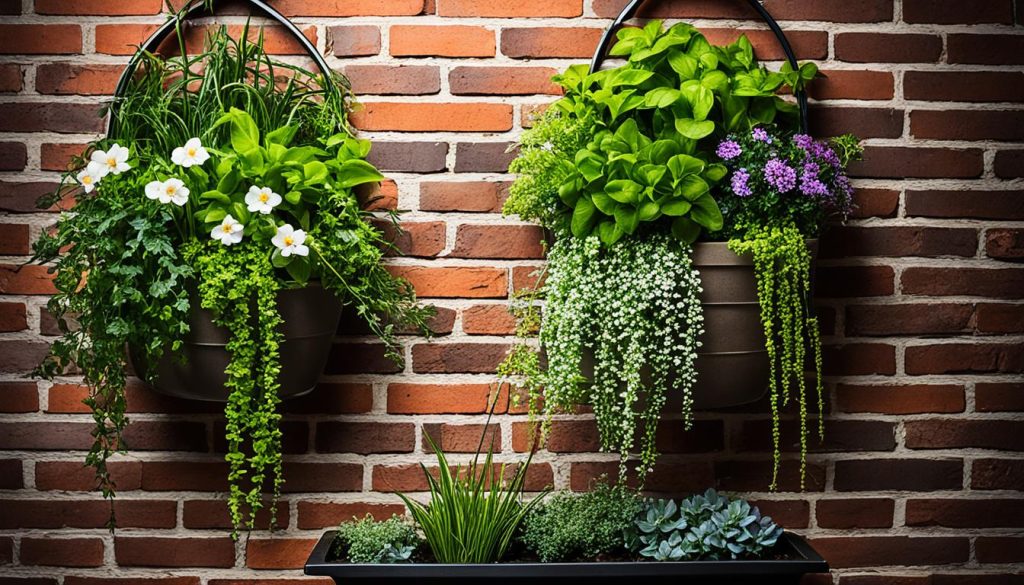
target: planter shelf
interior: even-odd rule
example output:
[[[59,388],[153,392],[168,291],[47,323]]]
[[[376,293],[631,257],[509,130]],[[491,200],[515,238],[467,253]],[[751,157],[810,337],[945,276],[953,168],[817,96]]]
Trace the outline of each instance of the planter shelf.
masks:
[[[775,551],[777,559],[762,560],[659,562],[502,563],[496,564],[434,564],[417,563],[395,564],[356,564],[327,561],[336,533],[329,531],[322,537],[312,551],[305,565],[305,575],[330,577],[338,584],[365,585],[398,582],[421,584],[492,582],[505,583],[550,582],[555,579],[562,583],[621,583],[625,579],[642,579],[644,583],[678,583],[682,578],[687,585],[718,584],[797,585],[805,574],[829,572],[828,564],[803,538],[788,532],[781,537]]]

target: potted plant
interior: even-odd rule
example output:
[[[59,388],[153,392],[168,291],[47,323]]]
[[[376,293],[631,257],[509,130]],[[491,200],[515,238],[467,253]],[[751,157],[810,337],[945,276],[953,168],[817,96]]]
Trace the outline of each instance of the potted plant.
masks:
[[[524,481],[531,458],[520,463],[505,484],[505,468],[496,469],[489,450],[483,464],[478,466],[480,447],[468,468],[450,469],[445,455],[434,446],[438,464],[437,478],[424,467],[432,498],[427,505],[403,495],[412,518],[395,516],[379,522],[370,516],[342,523],[338,530],[326,532],[312,551],[304,569],[307,575],[330,576],[338,583],[373,583],[401,581],[423,583],[487,581],[520,582],[537,579],[604,580],[634,578],[665,583],[683,578],[697,583],[798,583],[805,573],[828,572],[828,564],[799,537],[785,531],[747,502],[717,494],[714,490],[679,501],[647,499],[631,488],[599,482],[593,491],[580,494],[560,492],[544,500],[545,491],[527,502],[523,500]]]
[[[555,78],[565,92],[520,139],[521,152],[510,168],[518,174],[504,211],[545,226],[554,236],[538,291],[529,294],[514,308],[523,319],[522,335],[539,330],[539,347],[528,340],[513,349],[501,373],[518,377],[530,397],[531,411],[548,423],[552,415],[585,403],[593,408],[603,449],[621,453],[621,475],[625,475],[637,450],[639,483],[655,463],[655,430],[672,393],[684,425],[691,425],[695,409],[738,405],[760,399],[767,387],[772,412],[776,486],[779,457],[779,409],[793,397],[800,403],[802,462],[806,454],[809,395],[803,377],[804,356],[810,349],[818,366],[818,404],[821,396],[819,332],[809,301],[811,251],[805,241],[816,236],[828,218],[849,212],[851,190],[843,168],[860,151],[849,136],[831,144],[813,140],[802,131],[803,85],[817,75],[816,66],[788,61],[778,73],[759,65],[745,36],[729,46],[715,47],[692,25],[680,23],[665,29],[658,20],[641,27],[621,30],[610,54],[626,58],[622,66],[598,71],[603,43],[591,68],[576,64]],[[778,95],[788,88],[800,98],[799,106]],[[535,300],[545,298],[543,314]]]
[[[281,473],[280,399],[311,390],[322,369],[344,304],[366,321],[394,359],[399,359],[397,329],[409,326],[423,329],[431,311],[417,305],[410,284],[391,275],[380,262],[388,243],[362,210],[355,188],[376,184],[383,177],[366,159],[371,143],[356,138],[347,126],[348,82],[328,69],[319,54],[311,53],[321,66],[322,75],[272,60],[264,51],[261,34],[251,43],[247,25],[235,41],[224,26],[211,32],[201,53],[188,56],[180,21],[206,7],[196,4],[185,8],[144,46],[154,49],[164,35],[177,30],[181,56],[164,58],[143,50],[132,60],[111,106],[108,136],[91,144],[55,194],[41,203],[45,208],[75,187],[74,206],[35,244],[35,260],[52,263],[57,292],[47,306],[64,331],[37,373],[52,378],[76,368],[89,388],[87,402],[96,418],[95,441],[87,459],[105,496],[112,497],[116,488],[106,467],[107,459],[125,450],[127,353],[138,374],[158,390],[181,396],[225,401],[231,519],[235,528],[251,527],[268,491],[273,509],[284,480]],[[275,11],[269,13],[296,30]]]

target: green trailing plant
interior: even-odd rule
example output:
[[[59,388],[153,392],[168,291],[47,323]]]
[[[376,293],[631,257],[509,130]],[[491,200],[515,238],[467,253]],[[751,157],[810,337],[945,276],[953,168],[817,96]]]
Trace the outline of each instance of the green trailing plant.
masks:
[[[533,448],[525,461],[512,466],[496,463],[493,458],[493,445],[489,445],[482,461],[480,461],[484,442],[489,435],[490,413],[473,459],[467,466],[450,465],[445,454],[429,436],[425,437],[437,459],[437,477],[421,463],[430,494],[430,502],[424,505],[404,494],[399,494],[422,533],[436,561],[442,563],[491,563],[499,561],[510,547],[524,518],[544,499],[547,489],[529,501],[523,502],[527,476],[534,452]],[[500,393],[496,392],[490,409],[492,413]]]
[[[644,557],[659,561],[671,561],[761,558],[774,547],[784,531],[767,516],[762,516],[759,510],[742,499],[730,499],[710,489],[704,494],[684,499],[678,505],[672,500],[646,500],[626,537],[628,547]]]
[[[592,491],[578,494],[570,492],[560,492],[549,497],[544,502],[529,513],[524,520],[519,539],[525,549],[536,555],[543,562],[588,561],[623,551],[625,531],[631,528],[636,516],[643,506],[642,500],[634,490],[624,486],[613,486],[605,482],[599,482]]]
[[[430,309],[417,305],[409,283],[391,276],[380,263],[389,243],[361,208],[355,189],[383,178],[365,159],[371,144],[352,135],[347,126],[347,82],[270,60],[262,47],[262,35],[250,43],[246,26],[237,41],[223,27],[210,34],[204,52],[186,56],[165,58],[144,54],[138,74],[114,105],[111,135],[90,145],[54,194],[39,201],[42,207],[54,206],[73,189],[74,208],[35,243],[34,260],[52,264],[57,292],[47,305],[63,332],[36,373],[49,379],[77,369],[90,390],[86,403],[93,411],[95,442],[85,461],[96,468],[97,485],[111,499],[116,490],[106,460],[126,450],[125,347],[143,364],[154,364],[181,349],[193,303],[212,311],[215,323],[230,331],[227,383],[231,395],[226,407],[231,517],[235,529],[250,527],[267,491],[273,508],[282,486],[279,417],[276,410],[281,340],[276,295],[279,290],[303,286],[315,279],[363,318],[395,359],[399,359],[398,327],[411,327],[425,332]]]
[[[422,542],[412,525],[403,518],[395,515],[385,521],[377,521],[368,514],[363,518],[343,523],[339,526],[332,548],[333,557],[352,563],[386,564],[410,562],[413,555]]]

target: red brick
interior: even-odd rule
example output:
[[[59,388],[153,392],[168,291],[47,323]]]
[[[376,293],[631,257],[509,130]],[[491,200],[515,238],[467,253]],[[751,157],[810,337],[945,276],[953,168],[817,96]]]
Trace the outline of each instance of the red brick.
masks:
[[[886,296],[893,294],[894,290],[894,273],[891,267],[885,266],[850,266],[848,267],[825,267],[817,269],[815,279],[817,296],[823,298],[840,298]]]
[[[40,196],[52,194],[58,187],[58,183],[38,181],[28,182],[12,182],[0,181],[0,211],[6,211],[14,213],[40,213],[36,203]],[[57,206],[55,206],[45,211],[58,211]],[[66,208],[71,206],[61,203]]]
[[[746,35],[753,46],[758,59],[765,61],[782,60],[785,55],[775,36],[769,30],[749,29],[717,28],[702,28],[702,32],[710,43],[717,45],[725,45],[733,43],[742,35]],[[828,52],[828,33],[821,31],[789,30],[786,34],[794,53],[798,59],[826,59]]]
[[[1008,151],[1004,150],[996,153],[994,164],[994,170],[996,175],[1001,178],[1011,178],[1024,177],[1024,150],[1016,150]]]
[[[67,576],[64,579],[64,585],[199,585],[200,581],[199,577],[177,577],[147,578],[125,577],[121,578],[113,577],[89,577]]]
[[[21,91],[23,84],[23,74],[20,66],[16,64],[0,64],[0,93],[15,93]]]
[[[820,0],[811,4],[797,0],[765,0],[764,5],[777,20],[806,20],[836,22],[874,22],[892,20],[893,10],[892,0],[872,0],[861,2],[854,6],[839,0]],[[712,0],[666,0],[662,2],[643,4],[637,15],[646,18],[719,18],[753,19],[758,17],[749,7],[741,3],[723,3]],[[614,18],[625,5],[625,0],[595,0],[594,11],[599,17]]]
[[[704,486],[717,484],[718,489],[737,492],[750,491],[764,491],[768,489],[773,475],[771,460],[754,461],[747,460],[731,461],[727,460],[714,462],[714,476],[710,479],[705,477],[701,469],[697,467],[693,478],[687,478],[686,482],[688,486],[683,493],[690,492],[698,492],[702,489],[699,484],[702,480]],[[822,492],[825,486],[825,466],[812,463],[807,465],[804,481],[801,482],[799,462],[791,459],[782,461],[779,469],[777,490],[781,492]],[[655,469],[655,474],[664,473],[667,484],[665,491],[676,492],[685,488],[674,483],[678,484],[679,476],[672,478],[667,469],[661,470],[661,463]]]
[[[837,34],[835,38],[835,55],[838,60],[852,62],[905,63],[921,62],[937,62],[942,51],[942,39],[938,35],[926,34],[893,33],[847,32]]]
[[[376,102],[364,104],[364,109],[352,115],[352,120],[354,125],[360,129],[370,131],[382,131],[387,130],[409,132],[446,131],[461,132],[500,132],[510,130],[512,126],[512,108],[509,104],[486,103],[396,103]]]
[[[991,383],[977,383],[975,387],[975,409],[981,412],[1007,412],[1024,411],[1024,384],[1011,382],[1003,383],[995,382]]]
[[[986,255],[991,258],[1007,260],[1016,260],[1024,258],[1024,229],[992,229],[986,232],[985,245]]]
[[[838,346],[826,346],[823,351],[824,372],[828,375],[843,375],[847,376],[880,374],[885,375],[892,375],[896,373],[895,358],[895,348],[889,344],[871,343],[857,343]]]
[[[275,538],[277,539],[249,539],[246,548],[246,566],[253,569],[299,569],[303,567],[310,552],[317,541],[313,539]]]
[[[116,55],[133,55],[139,46],[160,26],[155,24],[119,23],[117,24],[98,24],[95,28],[95,48],[97,53]]]
[[[387,251],[390,256],[434,257],[444,250],[446,243],[445,222],[402,222],[397,229],[392,222],[385,220],[375,223],[384,233],[386,240],[395,247]]]
[[[428,423],[423,425],[424,436],[421,446],[422,451],[426,453],[434,453],[427,439],[428,436],[444,453],[485,453],[490,449],[497,453],[501,452],[502,447],[501,428],[495,425],[469,424]]]
[[[749,500],[751,504],[759,509],[762,514],[768,516],[779,525],[789,529],[806,528],[809,524],[809,503],[805,501],[787,500]]]
[[[399,465],[376,465],[373,469],[373,490],[380,492],[414,492],[427,490],[427,483],[421,466],[417,464],[403,464]],[[553,479],[553,472],[549,463],[532,463],[526,475],[526,491],[539,491],[551,486]],[[506,480],[515,471],[517,463],[510,462],[505,469]],[[427,467],[428,471],[436,477],[438,472],[437,467]]]
[[[326,374],[364,374],[373,373],[380,374],[401,372],[403,368],[403,363],[397,363],[387,356],[384,345],[379,343],[335,343],[332,347],[325,370]]]
[[[974,307],[968,304],[942,304],[900,303],[880,305],[854,305],[847,307],[846,324],[847,334],[851,336],[877,336],[945,334],[969,332],[973,329]]]
[[[963,488],[963,461],[959,459],[859,459],[835,461],[834,489],[841,492],[850,491],[922,491],[959,490]]]
[[[494,57],[496,48],[495,33],[481,26],[437,26],[415,25],[395,25],[390,28],[390,52],[395,57],[421,57],[430,56],[453,57]]]
[[[947,62],[952,63],[958,63],[1004,65],[1024,64],[1024,37],[1016,34],[948,34],[947,39]]]
[[[911,113],[911,133],[915,138],[946,140],[983,140],[1016,141],[1024,140],[1024,112],[1013,110],[916,110]]]
[[[455,246],[450,256],[468,258],[509,259],[531,259],[543,257],[543,230],[534,226],[508,226],[463,224],[458,227]]]
[[[87,145],[83,144],[69,143],[43,143],[41,146],[41,158],[40,163],[42,170],[65,171],[72,169],[74,166],[74,159],[83,155],[87,149]]]
[[[815,135],[822,136],[836,136],[856,131],[861,138],[897,138],[903,135],[903,111],[888,108],[828,107],[815,107],[810,111],[809,120],[810,128]]]
[[[21,413],[34,412],[39,409],[38,392],[35,382],[15,382],[0,382],[0,412],[9,413]]]
[[[21,489],[23,486],[23,466],[21,460],[13,459],[0,459],[0,489]]]
[[[448,385],[432,384],[393,383],[388,385],[387,409],[390,414],[478,414],[487,412],[494,399],[494,386],[490,384],[454,384]],[[502,413],[508,408],[507,388],[505,386],[495,408],[495,412]]]
[[[882,421],[854,420],[845,421],[830,421],[826,426],[826,434],[820,442],[817,438],[808,440],[807,448],[809,452],[893,451],[896,446],[894,423]],[[765,451],[773,449],[771,443],[765,439],[772,436],[771,421],[763,420],[743,421],[739,442],[739,451]],[[794,420],[786,420],[781,423],[780,449],[784,452],[801,452],[800,430],[798,422]]]
[[[317,424],[316,435],[317,451],[323,453],[356,453],[361,454],[384,453],[411,453],[415,447],[415,425],[411,423],[345,422],[328,421]]]
[[[368,56],[379,54],[381,49],[381,40],[380,29],[375,26],[335,26],[329,28],[329,50],[337,57],[345,57]]]
[[[508,194],[508,183],[491,181],[466,181],[464,182],[423,182],[420,186],[419,208],[424,211],[434,211],[487,212],[499,212]]]
[[[219,458],[217,460],[195,461],[147,461],[142,463],[141,476],[141,488],[148,491],[227,491],[227,481],[228,465]]]
[[[76,450],[87,449],[92,443],[92,438],[90,434],[92,423],[80,422],[5,422],[0,425],[0,448],[18,450]]]
[[[431,298],[505,298],[508,293],[507,272],[503,269],[484,267],[436,267],[414,266],[393,266],[391,272],[410,281],[420,297]],[[0,285],[4,282],[0,278]]]
[[[981,563],[1016,563],[1024,560],[1024,538],[1018,537],[981,536],[976,539],[975,546],[975,553],[977,560]]]
[[[21,539],[19,560],[21,564],[28,565],[71,567],[98,567],[103,565],[104,545],[103,541],[97,538],[84,538],[26,537]]]
[[[119,566],[150,567],[219,567],[228,568],[234,565],[235,558],[234,545],[229,537],[210,538],[144,537],[134,537],[120,536],[115,538],[115,557]]]
[[[27,329],[27,317],[25,305],[22,303],[0,302],[0,331],[5,332],[12,332],[21,331]]]
[[[20,142],[0,142],[0,170],[9,171],[20,171],[24,169],[27,163],[27,149],[25,144]]]
[[[397,142],[377,141],[366,159],[382,171],[393,171],[423,173],[432,173],[446,170],[448,148],[448,144],[443,142]]]
[[[929,101],[988,102],[1017,102],[1024,101],[1024,73],[1020,72],[918,71],[909,71],[904,74],[904,95],[907,99]]]
[[[823,72],[824,77],[817,79],[808,86],[809,95],[817,100],[840,99],[877,100],[891,100],[894,95],[894,81],[892,73],[881,71],[851,70],[831,70]]]
[[[820,258],[841,258],[857,256],[882,257],[898,257],[909,256],[936,257],[940,256],[971,257],[976,255],[978,244],[978,235],[975,229],[936,228],[922,227],[857,227],[845,226],[830,230],[823,236],[819,253]]]
[[[371,384],[321,382],[317,386],[315,391],[305,396],[283,402],[282,407],[285,412],[309,414],[357,414],[370,412],[373,405],[373,389]]]
[[[1015,220],[1024,219],[1024,192],[1011,190],[989,191],[941,190],[930,190],[924,191],[908,190],[906,194],[906,212],[908,216],[947,218],[995,219],[1004,220]]]
[[[106,95],[112,93],[124,67],[117,65],[75,65],[67,63],[40,64],[36,70],[36,88],[38,92],[45,94],[80,95]]]
[[[28,374],[36,368],[49,354],[49,344],[22,340],[0,340],[0,372],[24,374]]]
[[[359,503],[317,502],[299,501],[298,506],[298,529],[319,529],[327,527],[336,527],[341,523],[356,518],[362,518],[368,514],[372,515],[376,520],[384,520],[396,514],[401,515],[406,512],[405,504]]]
[[[454,170],[458,173],[465,172],[483,172],[506,173],[511,162],[518,155],[518,151],[513,142],[482,142],[474,143],[458,142],[456,146],[456,161]]]
[[[414,16],[422,13],[424,9],[424,0],[279,0],[273,5],[287,17],[302,16],[346,17],[351,16]]]
[[[101,528],[106,526],[111,514],[110,502],[102,500],[28,500],[20,499],[2,501],[8,511],[0,521],[0,526],[7,528]],[[176,503],[172,501],[153,501],[118,499],[113,503],[118,526],[124,528],[173,528],[176,524]]]
[[[892,528],[895,504],[894,500],[885,498],[865,499],[824,499],[817,502],[815,515],[818,526],[823,528],[844,529],[871,528]]]
[[[413,361],[413,371],[417,373],[494,373],[507,354],[510,345],[500,343],[430,343],[414,345],[412,349]]]
[[[895,536],[863,536],[861,537],[832,537],[811,539],[811,545],[823,556],[828,559],[830,567],[837,569],[856,567],[903,565],[941,565],[967,562],[969,554],[969,540],[964,537],[917,537]]]
[[[420,95],[437,94],[440,90],[440,79],[439,68],[435,66],[349,65],[343,70],[352,83],[352,91],[358,95]]]
[[[462,328],[465,333],[472,335],[510,335],[514,333],[516,328],[516,318],[510,313],[508,305],[476,305],[462,310]]]
[[[284,493],[358,492],[362,490],[363,480],[363,466],[359,463],[304,463],[294,462],[284,464],[284,474],[287,480],[283,488]]]
[[[1024,483],[1024,459],[977,459],[973,462],[971,472],[971,488],[975,490],[1019,490]]]
[[[965,397],[963,385],[911,385],[889,386],[867,386],[839,384],[836,390],[836,409],[842,412],[895,414],[948,413],[956,413],[965,411]]]
[[[990,23],[1013,24],[1013,5],[1007,1],[990,1],[966,5],[955,0],[904,0],[903,9],[903,21],[908,23],[921,24],[973,24]]]
[[[852,177],[880,178],[975,178],[981,175],[983,170],[982,150],[976,149],[916,148],[880,146],[869,146],[865,148],[863,160],[851,163],[848,170]]]
[[[1009,268],[1004,269],[911,267],[904,270],[901,280],[903,294],[940,296],[949,295],[970,295],[986,297],[1016,298],[1024,287],[1024,269]]]
[[[80,26],[68,24],[0,24],[0,54],[16,54],[20,55],[43,54],[77,54],[82,52],[82,32]]]
[[[11,102],[0,105],[0,131],[13,132],[28,132],[49,131],[59,133],[82,133],[99,132],[103,127],[103,121],[99,115],[99,107],[95,104],[75,104],[52,102],[36,103]]]
[[[504,28],[501,33],[501,53],[511,58],[588,58],[592,56],[603,31],[597,28],[536,27],[528,28]]]
[[[1007,527],[1011,528],[1024,526],[1024,507],[1020,499],[957,499],[909,499],[906,504],[906,526],[940,526],[954,528],[994,527],[996,528]]]
[[[94,491],[97,486],[95,470],[80,461],[40,461],[35,464],[35,482],[38,490],[84,491]],[[119,491],[138,490],[142,484],[142,463],[133,461],[108,462],[108,469],[116,486]]]
[[[478,67],[461,66],[453,68],[449,75],[449,85],[453,95],[523,95],[542,94],[557,95],[561,93],[561,87],[550,80],[558,71],[552,68],[530,67],[498,67],[494,66]]]
[[[35,0],[34,7],[35,12],[39,14],[60,15],[96,15],[111,16],[134,15],[152,15],[161,13],[163,5],[162,0],[122,0],[116,4],[102,0]]]
[[[229,530],[233,528],[227,503],[222,500],[188,500],[183,503],[183,527],[191,529],[214,529]],[[264,507],[257,512],[254,524],[255,530],[265,530],[270,526],[271,516],[269,502],[266,502]],[[289,522],[289,508],[287,502],[280,502],[276,510],[275,527],[287,527]]]
[[[98,24],[95,30],[95,44],[97,53],[117,55],[133,55],[138,45],[142,43],[157,29],[158,25],[146,24],[123,23],[121,24]],[[274,55],[305,55],[305,51],[296,39],[281,26],[270,25],[250,28],[249,37],[254,40],[262,33],[264,37],[264,47],[267,52]],[[189,28],[186,35],[186,46],[190,49],[198,49],[202,47],[207,34],[212,29],[203,26]],[[301,32],[315,45],[317,41],[316,28],[311,26],[299,26]],[[228,34],[236,38],[244,28],[240,25],[228,25]],[[173,36],[163,46],[177,47],[177,37]]]
[[[576,17],[582,15],[582,0],[551,0],[544,2],[536,2],[532,0],[508,0],[501,2],[494,2],[490,0],[437,0],[437,15],[447,17],[497,17],[501,18],[512,17]]]
[[[899,192],[887,189],[873,189],[859,188],[855,191],[853,203],[856,207],[850,217],[857,218],[880,217],[887,218],[895,217],[899,203]]]
[[[910,375],[994,372],[1005,373],[1024,373],[1024,347],[1019,344],[969,344],[955,343],[926,346],[914,346],[906,348],[905,363],[906,372]]]
[[[905,421],[906,436],[905,441],[906,446],[912,449],[938,449],[961,448],[997,449],[1012,451],[1024,451],[1024,434],[1020,433],[1020,422],[1011,420],[974,420],[931,419],[923,420]]]
[[[0,292],[11,294],[36,295],[46,295],[55,293],[56,291],[52,284],[52,275],[48,274],[48,267],[35,265],[24,265],[20,266],[6,265],[0,265]]]

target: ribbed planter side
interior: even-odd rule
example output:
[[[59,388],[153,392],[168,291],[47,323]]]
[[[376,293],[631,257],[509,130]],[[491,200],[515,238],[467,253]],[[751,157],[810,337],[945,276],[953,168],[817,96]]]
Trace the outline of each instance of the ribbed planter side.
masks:
[[[281,374],[279,395],[283,398],[297,397],[312,391],[326,363],[341,315],[342,305],[333,295],[318,284],[311,284],[303,288],[283,289],[278,294],[278,309],[283,320],[282,329],[284,340],[280,348]],[[226,347],[230,332],[213,324],[212,313],[199,307],[195,298],[189,318],[190,331],[180,352],[174,355],[165,353],[155,366],[157,375],[154,390],[167,395],[204,401],[225,402],[229,395],[225,370],[231,360]],[[135,351],[129,351],[133,367],[144,380],[149,370],[148,365],[142,362]]]

